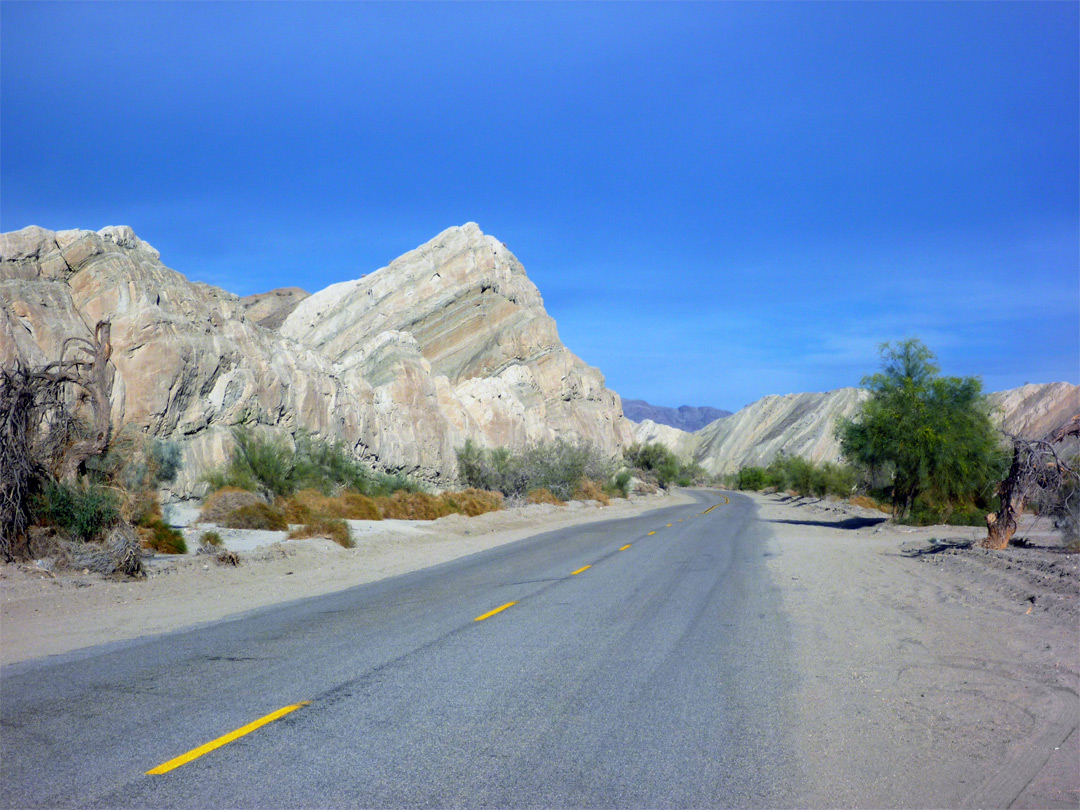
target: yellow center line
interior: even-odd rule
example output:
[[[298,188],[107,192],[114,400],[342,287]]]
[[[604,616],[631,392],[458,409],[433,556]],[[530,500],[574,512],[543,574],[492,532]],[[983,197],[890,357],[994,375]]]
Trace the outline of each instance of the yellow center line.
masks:
[[[304,706],[309,705],[310,701],[302,702],[282,708],[240,728],[164,763],[147,772],[146,775],[160,775],[175,769],[258,729]]]
[[[571,571],[571,575],[576,575],[581,573],[591,568],[591,565],[586,565],[572,572]]]
[[[618,549],[619,551],[623,551],[628,549],[630,548],[632,544],[627,544]]]
[[[648,532],[647,536],[655,535],[656,533],[655,529],[654,531],[652,531]]]
[[[670,527],[674,524],[668,523],[670,524],[666,524],[666,527]]]
[[[517,601],[512,601],[485,613],[475,618],[474,621],[482,621],[500,612],[505,610],[514,605],[517,604]]]

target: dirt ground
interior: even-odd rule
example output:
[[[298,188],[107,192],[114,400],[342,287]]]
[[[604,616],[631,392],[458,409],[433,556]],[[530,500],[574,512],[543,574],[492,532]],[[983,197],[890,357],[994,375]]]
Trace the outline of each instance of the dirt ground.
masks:
[[[993,553],[969,546],[984,533],[974,528],[896,526],[881,513],[831,501],[754,495],[760,515],[772,531],[765,560],[787,615],[799,684],[794,700],[793,736],[807,788],[797,803],[805,807],[942,807],[1080,808],[1080,555],[1063,553],[1059,539],[1039,525],[1022,529],[1027,545]],[[29,565],[0,565],[0,663],[5,664],[213,621],[263,606],[329,592],[425,567],[534,534],[581,522],[619,518],[692,500],[679,492],[600,508],[593,505],[524,507],[470,519],[454,516],[436,521],[351,522],[358,546],[350,551],[324,540],[285,541],[283,533],[222,532],[227,546],[241,553],[241,567],[221,567],[202,556],[154,560],[146,581],[110,581],[91,574],[46,572]],[[187,530],[192,548],[202,529]]]
[[[795,738],[810,788],[800,802],[808,807],[955,807],[1080,808],[1080,622],[1080,555],[1063,553],[1060,539],[1038,524],[1021,529],[1032,547],[993,552],[964,546],[986,535],[983,529],[938,526],[915,528],[881,522],[883,514],[845,504],[758,495],[759,515],[774,530],[768,563],[789,618],[800,680]]]

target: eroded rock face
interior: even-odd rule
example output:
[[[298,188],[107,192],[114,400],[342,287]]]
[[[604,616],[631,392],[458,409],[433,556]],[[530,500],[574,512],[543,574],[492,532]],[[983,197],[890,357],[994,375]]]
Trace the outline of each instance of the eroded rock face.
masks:
[[[727,474],[745,466],[765,466],[780,453],[819,462],[841,460],[839,443],[835,435],[836,419],[853,418],[869,394],[860,388],[844,388],[829,392],[768,396],[694,433],[689,433],[648,421],[636,425],[634,435],[638,442],[658,441],[685,458],[693,458],[712,474]],[[1080,411],[1080,387],[1066,383],[1032,384],[991,394],[988,398],[994,424],[1007,433],[1029,438],[1042,438]]]
[[[193,283],[161,263],[159,253],[125,227],[55,232],[33,227],[0,236],[0,362],[43,363],[56,358],[61,342],[70,335],[88,337],[98,319],[111,319],[115,381],[113,392],[113,422],[181,442],[186,460],[176,490],[191,493],[205,467],[223,460],[232,426],[242,423],[288,435],[303,429],[323,437],[342,440],[359,456],[385,468],[448,484],[457,471],[454,450],[468,437],[487,445],[512,445],[558,436],[587,439],[611,454],[630,436],[617,395],[605,388],[603,378],[564,348],[537,292],[512,254],[473,225],[453,229],[367,278],[334,286],[309,298],[301,290],[247,301],[210,285]]]

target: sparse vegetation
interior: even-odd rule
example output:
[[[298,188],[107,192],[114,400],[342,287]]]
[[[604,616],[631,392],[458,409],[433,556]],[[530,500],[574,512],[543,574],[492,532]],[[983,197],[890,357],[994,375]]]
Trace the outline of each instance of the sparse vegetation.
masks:
[[[469,487],[482,490],[497,491],[509,498],[525,499],[535,490],[547,489],[555,499],[563,501],[571,499],[582,486],[584,481],[601,481],[606,485],[614,480],[614,464],[588,443],[574,443],[558,439],[550,442],[535,444],[519,452],[513,452],[506,448],[485,449],[469,440],[457,452],[460,479]]]
[[[545,488],[539,488],[528,493],[526,500],[528,504],[547,504],[560,506],[564,506],[566,502],[557,498],[551,491]]]
[[[239,507],[226,514],[219,524],[227,528],[278,531],[284,531],[289,528],[283,511],[275,506],[261,502]]]
[[[250,429],[242,427],[234,430],[235,445],[228,461],[223,465],[206,473],[203,478],[215,489],[230,487],[255,492],[267,500],[277,497],[287,497],[301,490],[314,489],[326,495],[345,490],[369,496],[388,495],[401,490],[412,492],[420,491],[420,485],[405,475],[383,473],[370,469],[350,455],[343,444],[314,438],[305,433],[298,434],[292,444],[284,437],[258,434]]]
[[[355,544],[348,526],[344,519],[331,517],[322,517],[312,516],[297,528],[289,532],[288,537],[292,539],[315,537],[325,537],[335,542],[345,548],[354,548]]]
[[[80,542],[90,542],[102,538],[107,530],[120,520],[120,505],[117,493],[100,485],[94,485],[83,479],[81,483],[71,484],[55,481],[47,482],[33,512],[40,522],[53,525],[61,529],[73,540]]]
[[[800,457],[779,455],[765,468],[755,466],[745,467],[723,478],[724,485],[733,489],[757,491],[768,489],[783,492],[792,492],[800,496],[824,497],[830,495],[838,497],[850,497],[856,485],[857,473],[853,468],[828,462],[816,464]]]
[[[204,531],[200,537],[200,545],[205,545],[220,548],[224,545],[221,535],[215,531]]]
[[[707,476],[703,468],[695,462],[680,459],[667,447],[657,442],[643,444],[635,442],[624,450],[624,459],[629,466],[638,470],[642,478],[656,483],[660,486],[666,488],[672,485],[687,486],[705,483]]]

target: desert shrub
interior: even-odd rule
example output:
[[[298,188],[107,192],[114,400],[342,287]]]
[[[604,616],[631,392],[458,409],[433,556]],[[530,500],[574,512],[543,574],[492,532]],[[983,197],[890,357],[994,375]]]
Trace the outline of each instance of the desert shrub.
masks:
[[[573,496],[575,500],[590,500],[597,501],[604,506],[610,505],[610,500],[603,490],[602,484],[594,480],[583,479]]]
[[[188,550],[187,545],[182,533],[169,526],[160,518],[145,526],[141,526],[137,529],[141,543],[144,547],[152,549],[160,553],[177,554],[186,554]]]
[[[348,526],[344,519],[329,517],[313,517],[291,531],[288,536],[291,539],[297,539],[313,537],[325,537],[332,540],[345,548],[354,548],[355,544]]]
[[[531,504],[550,504],[563,506],[566,502],[559,499],[549,490],[545,488],[539,488],[527,493],[526,501]]]
[[[227,514],[219,523],[227,528],[279,531],[289,529],[283,511],[276,507],[261,501],[236,508]]]
[[[72,539],[85,542],[95,540],[120,519],[119,499],[115,492],[98,485],[72,485],[54,481],[47,483],[38,500],[34,515],[43,522],[63,529]]]
[[[206,545],[216,547],[223,547],[223,540],[220,534],[215,531],[205,531],[200,537],[200,545]]]
[[[760,467],[743,467],[734,474],[734,479],[733,483],[734,487],[740,490],[755,491],[759,491],[769,485],[765,469]]]
[[[370,496],[391,494],[400,490],[415,492],[421,490],[418,483],[402,473],[389,474],[372,470],[351,455],[342,443],[316,439],[305,433],[298,433],[292,445],[283,437],[260,436],[245,428],[234,430],[235,446],[226,465],[205,473],[204,478],[216,488],[229,486],[261,493],[267,496],[287,497],[298,491],[313,489],[327,496],[343,489]]]
[[[506,448],[483,449],[470,440],[457,451],[460,479],[469,487],[482,490],[497,491],[508,497],[525,498],[529,492],[538,489],[549,489],[558,500],[570,499],[584,479],[608,481],[614,473],[612,462],[587,442],[576,443],[558,439],[553,441],[534,444],[516,453]]]
[[[706,482],[708,478],[706,471],[694,461],[681,459],[671,450],[658,442],[650,443],[634,443],[624,450],[624,459],[627,464],[636,469],[644,480],[652,481],[665,488],[673,484],[680,486],[689,486]]]
[[[232,486],[226,486],[212,493],[205,501],[199,516],[199,521],[222,524],[223,520],[231,513],[239,508],[264,502],[259,496],[250,491]]]
[[[629,498],[630,484],[632,477],[631,471],[624,469],[615,475],[610,483],[605,486],[605,493],[613,497]]]

